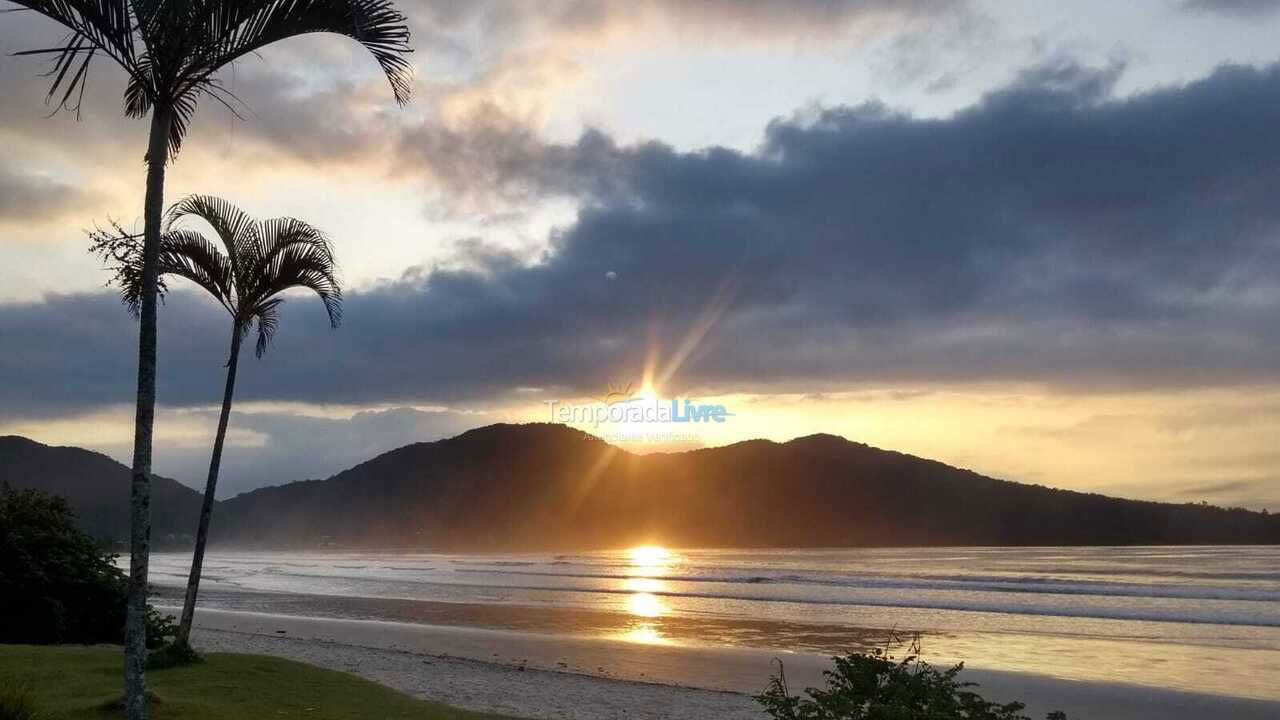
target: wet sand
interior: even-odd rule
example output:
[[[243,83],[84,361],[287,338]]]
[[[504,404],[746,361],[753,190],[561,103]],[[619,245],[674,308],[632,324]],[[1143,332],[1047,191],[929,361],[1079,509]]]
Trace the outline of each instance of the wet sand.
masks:
[[[613,718],[764,718],[749,695],[763,688],[781,656],[793,688],[817,684],[829,658],[817,653],[780,653],[747,648],[696,647],[649,641],[643,636],[607,639],[375,621],[310,618],[210,610],[200,610],[194,643],[205,651],[257,653],[287,657],[321,666],[355,673],[413,695],[467,708],[533,718],[568,718],[590,720]],[[963,678],[981,683],[983,696],[1002,701],[1017,699],[1027,703],[1029,716],[1042,718],[1047,711],[1061,708],[1071,717],[1097,720],[1235,718],[1246,720],[1280,717],[1280,703],[1216,695],[1189,693],[1117,683],[1079,682],[1031,674],[967,669]]]

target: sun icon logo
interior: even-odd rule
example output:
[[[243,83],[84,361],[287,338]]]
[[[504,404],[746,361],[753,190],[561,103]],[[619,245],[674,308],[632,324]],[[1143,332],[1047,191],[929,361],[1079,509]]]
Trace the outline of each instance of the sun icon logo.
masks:
[[[606,392],[598,398],[602,402],[608,406],[623,402],[627,402],[633,399],[633,383],[629,383],[624,386],[615,386],[611,383],[606,386]]]

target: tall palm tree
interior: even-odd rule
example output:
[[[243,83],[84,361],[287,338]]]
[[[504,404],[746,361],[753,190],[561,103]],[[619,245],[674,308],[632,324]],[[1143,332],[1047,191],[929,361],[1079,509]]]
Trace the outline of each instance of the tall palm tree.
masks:
[[[341,290],[335,276],[336,264],[329,242],[322,232],[300,220],[281,217],[258,222],[230,203],[217,197],[194,195],[181,200],[169,212],[166,231],[161,235],[158,271],[161,295],[166,275],[184,278],[206,290],[231,315],[232,325],[223,399],[212,451],[185,598],[175,643],[186,646],[188,642],[201,574],[226,432],[232,405],[241,343],[256,328],[256,356],[261,358],[278,326],[282,292],[301,287],[313,291],[323,303],[334,329],[341,320]],[[140,312],[144,292],[142,258],[135,235],[93,234],[93,249],[116,266],[114,282],[120,286],[123,301],[136,317]],[[185,220],[192,217],[204,220],[213,230],[222,249],[195,230],[181,226]]]
[[[78,103],[87,83],[89,66],[95,57],[105,57],[121,67],[128,77],[123,104],[127,117],[151,117],[145,161],[147,165],[139,306],[140,322],[134,446],[132,465],[130,563],[124,674],[126,715],[131,720],[145,720],[145,613],[150,540],[150,484],[156,372],[156,303],[166,161],[176,156],[201,96],[207,95],[225,104],[232,98],[216,77],[219,70],[274,42],[309,33],[333,33],[352,38],[368,50],[384,72],[399,103],[407,102],[411,83],[409,32],[405,19],[390,0],[8,0],[60,23],[68,32],[58,46],[18,53],[51,57],[49,101],[56,99],[60,108]]]

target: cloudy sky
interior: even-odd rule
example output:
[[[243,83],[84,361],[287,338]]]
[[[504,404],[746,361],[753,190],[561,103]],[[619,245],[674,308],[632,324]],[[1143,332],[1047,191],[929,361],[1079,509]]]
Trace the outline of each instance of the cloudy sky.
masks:
[[[291,297],[274,348],[260,361],[245,355],[220,494],[333,473],[387,449],[493,422],[549,420],[549,401],[585,403],[614,387],[724,404],[735,414],[727,423],[662,435],[669,428],[583,427],[641,450],[828,432],[1026,482],[1145,498],[1280,508],[1280,1],[992,2],[957,0],[476,0],[403,0],[414,34],[415,100],[403,110],[396,107],[374,63],[342,39],[311,37],[274,47],[224,73],[244,120],[207,101],[168,179],[169,200],[195,191],[223,196],[258,216],[300,216],[333,235],[347,292],[344,326],[332,332],[315,298]],[[0,17],[0,432],[98,449],[128,462],[136,331],[87,248],[84,230],[112,219],[140,228],[146,123],[121,117],[122,76],[104,62],[95,66],[79,112],[50,113],[40,61],[8,55],[57,40],[58,28],[25,12]],[[203,480],[230,325],[211,300],[179,285],[162,306],[157,471],[196,486]]]

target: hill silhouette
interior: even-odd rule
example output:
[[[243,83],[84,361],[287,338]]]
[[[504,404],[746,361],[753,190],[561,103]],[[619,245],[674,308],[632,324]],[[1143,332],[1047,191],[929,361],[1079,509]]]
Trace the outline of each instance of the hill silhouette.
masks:
[[[19,489],[34,488],[65,497],[76,514],[81,528],[95,537],[113,542],[128,540],[131,469],[105,455],[76,447],[48,446],[20,436],[0,436],[0,482]],[[152,486],[153,541],[159,546],[189,542],[199,515],[202,494],[171,479],[155,476]]]
[[[813,435],[782,443],[760,440],[680,453],[634,455],[588,434],[556,424],[491,425],[436,442],[412,444],[386,453],[333,476],[252,491],[218,503],[212,535],[214,545],[271,548],[366,547],[471,550],[586,549],[652,543],[689,547],[830,547],[884,545],[1056,545],[1280,543],[1280,516],[1203,505],[1144,502],[1002,481],[933,461],[872,447],[830,435]],[[14,475],[10,454],[25,455],[22,487],[38,486],[67,495],[86,521],[121,538],[127,530],[127,469],[107,457],[74,448],[51,448],[16,438],[0,438],[0,481]],[[200,495],[171,481],[157,482],[156,532],[191,532]],[[186,516],[191,522],[174,526],[171,521]],[[29,458],[43,453],[42,465]]]
[[[322,542],[343,546],[402,546],[489,550],[617,547],[652,542],[688,547],[795,547],[889,545],[1020,545],[1280,543],[1280,517],[1245,510],[1127,500],[1003,481],[905,454],[878,449],[830,435],[813,435],[782,443],[760,440],[681,453],[633,455],[582,432],[556,424],[492,425],[444,440],[401,447],[322,481],[310,481],[257,490],[223,502],[214,540],[245,545],[304,546]]]

